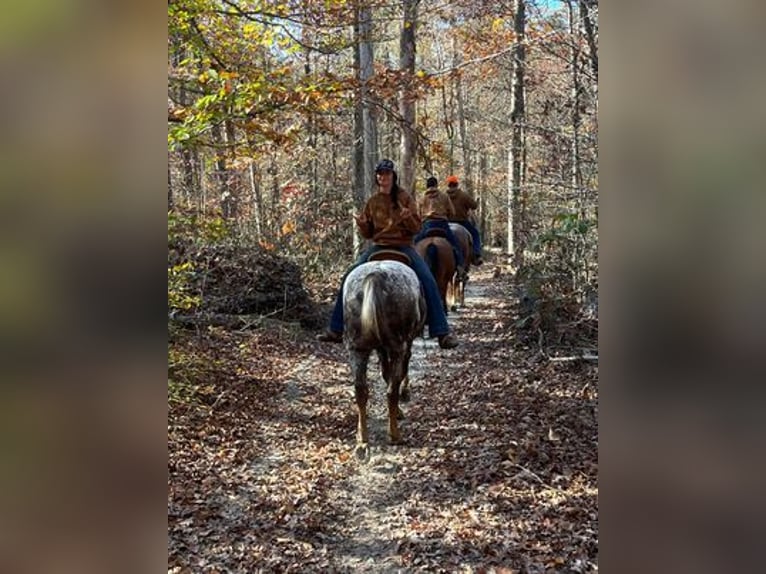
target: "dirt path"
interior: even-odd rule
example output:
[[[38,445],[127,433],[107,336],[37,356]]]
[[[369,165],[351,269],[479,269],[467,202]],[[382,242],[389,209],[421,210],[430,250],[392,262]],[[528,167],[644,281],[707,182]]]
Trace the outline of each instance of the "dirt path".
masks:
[[[346,356],[341,346],[320,345],[302,336],[257,341],[263,360],[247,367],[262,370],[267,356],[272,377],[246,387],[256,404],[226,422],[212,425],[207,436],[191,440],[194,455],[180,458],[171,469],[169,504],[169,570],[176,572],[220,571],[371,572],[595,572],[597,551],[597,476],[596,375],[589,367],[557,366],[536,361],[533,354],[514,345],[507,280],[477,273],[469,284],[465,309],[448,317],[462,343],[456,350],[443,351],[432,341],[416,340],[411,368],[412,401],[405,407],[406,418],[402,424],[403,446],[387,445],[385,392],[376,361],[371,361],[370,460],[362,464],[353,457],[356,416]],[[181,448],[198,421],[191,421],[172,436],[170,449]],[[283,349],[267,355],[271,343]]]

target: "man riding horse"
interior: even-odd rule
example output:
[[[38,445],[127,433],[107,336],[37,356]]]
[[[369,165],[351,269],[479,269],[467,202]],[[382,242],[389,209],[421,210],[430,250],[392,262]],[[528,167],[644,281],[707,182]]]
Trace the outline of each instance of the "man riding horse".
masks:
[[[483,261],[482,256],[482,246],[479,231],[469,219],[469,211],[474,210],[478,208],[478,203],[467,193],[459,188],[459,181],[456,175],[450,175],[446,180],[448,185],[447,194],[452,202],[455,211],[454,216],[450,221],[463,225],[470,233],[473,239],[473,263],[478,266],[482,265]]]
[[[438,189],[438,180],[433,176],[428,178],[426,183],[427,187],[423,197],[419,202],[419,208],[423,223],[421,230],[414,238],[415,244],[430,234],[435,229],[442,230],[446,238],[452,245],[457,271],[460,276],[465,275],[465,264],[460,246],[449,225],[450,219],[455,217],[455,210],[448,195]]]

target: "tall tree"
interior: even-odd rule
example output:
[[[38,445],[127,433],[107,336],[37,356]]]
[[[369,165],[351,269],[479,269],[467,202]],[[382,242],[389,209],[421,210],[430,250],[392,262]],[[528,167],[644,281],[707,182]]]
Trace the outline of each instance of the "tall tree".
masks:
[[[471,153],[471,147],[468,135],[466,116],[465,118],[464,88],[460,71],[455,76],[454,88],[457,102],[457,107],[458,125],[461,143],[463,166],[463,186],[469,193],[473,193],[474,189],[473,180],[473,165]],[[458,68],[462,62],[462,48],[453,43],[455,68]]]
[[[372,100],[373,96],[370,83],[374,73],[374,55],[372,39],[372,10],[368,3],[356,2],[355,9],[354,31],[355,35],[354,52],[355,72],[357,87],[354,114],[354,141],[353,184],[354,204],[351,211],[360,212],[374,184],[374,167],[378,153],[378,145],[377,122]],[[361,244],[358,234],[354,233],[354,253],[358,252]]]
[[[400,183],[403,188],[409,191],[413,190],[415,166],[415,155],[417,143],[416,121],[416,92],[414,88],[416,43],[417,16],[419,0],[403,0],[402,4],[403,12],[403,23],[400,36],[400,71],[403,77],[399,108],[401,119],[401,134]]]
[[[513,255],[514,266],[518,269],[521,265],[525,246],[522,235],[524,196],[524,190],[522,186],[524,143],[525,105],[525,72],[526,50],[525,42],[526,20],[526,0],[514,0],[513,74],[512,81],[512,105],[511,122],[512,126],[511,143],[509,153],[509,175],[508,220],[507,251],[509,255]]]
[[[570,57],[571,63],[570,67],[571,79],[571,124],[572,130],[570,163],[571,185],[574,192],[578,197],[582,191],[582,182],[580,148],[581,109],[582,105],[581,99],[582,89],[579,70],[580,56],[580,38],[576,12],[572,0],[568,0],[569,29],[571,37],[571,53]]]
[[[580,17],[582,21],[585,32],[585,36],[589,47],[589,57],[594,80],[597,84],[598,78],[598,58],[597,39],[598,31],[594,16],[594,11],[597,10],[597,0],[579,0]]]

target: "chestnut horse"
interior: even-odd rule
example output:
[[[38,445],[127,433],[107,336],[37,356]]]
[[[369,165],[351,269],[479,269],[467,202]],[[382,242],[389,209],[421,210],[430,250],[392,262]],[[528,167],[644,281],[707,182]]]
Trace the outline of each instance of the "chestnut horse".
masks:
[[[455,259],[452,246],[445,236],[442,231],[440,236],[435,233],[440,231],[439,229],[430,231],[425,238],[420,240],[415,246],[415,250],[426,262],[435,278],[441,297],[445,313],[449,311],[447,303],[449,288],[453,281],[456,270]]]
[[[465,264],[465,277],[459,277],[456,275],[452,283],[452,290],[454,294],[454,300],[463,308],[465,304],[465,288],[467,281],[467,274],[473,261],[473,239],[470,233],[465,227],[458,223],[450,222],[450,226],[461,248]],[[452,309],[455,310],[454,304]]]
[[[378,261],[366,262],[352,270],[347,277],[343,289],[344,321],[344,342],[350,358],[350,364],[355,387],[355,398],[358,411],[357,442],[357,455],[361,458],[368,455],[367,403],[369,396],[367,377],[367,366],[372,351],[376,351],[379,358],[383,377],[387,384],[388,420],[388,432],[391,443],[395,444],[401,441],[397,418],[399,411],[400,391],[402,400],[406,400],[404,394],[408,386],[407,378],[413,340],[422,332],[426,318],[426,305],[417,275],[410,267],[397,261]]]

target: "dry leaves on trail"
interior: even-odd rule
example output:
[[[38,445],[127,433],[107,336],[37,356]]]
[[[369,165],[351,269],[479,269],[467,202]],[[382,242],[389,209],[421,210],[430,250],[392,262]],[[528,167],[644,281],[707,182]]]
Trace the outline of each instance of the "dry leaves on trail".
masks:
[[[440,351],[432,341],[416,341],[412,369],[413,396],[402,425],[405,444],[396,448],[385,444],[385,391],[372,365],[371,460],[361,465],[352,455],[356,422],[352,387],[343,347],[315,344],[310,335],[263,329],[246,334],[212,330],[176,343],[199,361],[199,380],[187,381],[207,390],[192,403],[171,402],[169,421],[169,569],[178,572],[344,572],[597,572],[597,375],[592,365],[553,364],[516,345],[512,334],[513,310],[507,303],[508,279],[487,274],[471,280],[466,309],[450,316],[462,345],[451,352]]]

